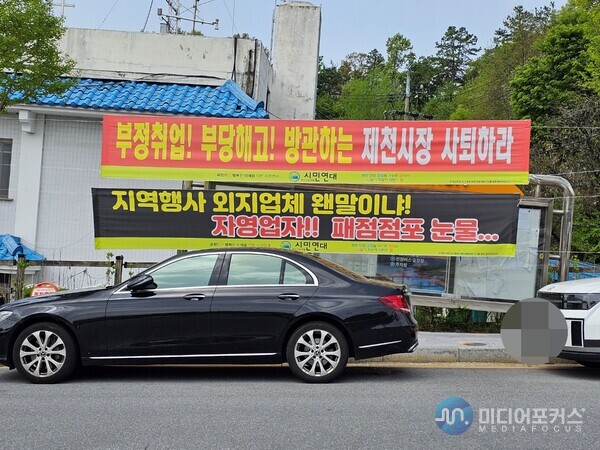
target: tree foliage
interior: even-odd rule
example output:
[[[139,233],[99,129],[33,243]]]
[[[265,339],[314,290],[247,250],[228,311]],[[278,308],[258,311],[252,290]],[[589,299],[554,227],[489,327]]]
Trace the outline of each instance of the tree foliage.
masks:
[[[364,119],[381,119],[403,106],[406,77],[406,71],[410,62],[415,59],[410,41],[399,33],[386,40],[386,59],[375,49],[367,53],[352,53],[346,56],[338,68],[334,66],[326,67],[321,63],[319,71],[317,94],[317,118]]]
[[[495,33],[493,44],[478,56],[477,39],[463,28],[451,26],[436,44],[437,54],[426,56],[414,56],[409,40],[401,35],[392,36],[387,42],[385,58],[367,58],[368,54],[351,54],[339,68],[322,68],[323,85],[335,85],[335,89],[329,88],[332,109],[338,117],[350,119],[375,119],[390,118],[389,109],[402,109],[407,70],[411,76],[411,111],[420,113],[419,118],[452,119],[514,119],[531,118],[533,122],[530,167],[532,173],[560,175],[568,179],[575,189],[575,225],[573,231],[573,251],[583,260],[600,262],[600,0],[568,0],[567,4],[557,12],[552,5],[530,10],[517,6]],[[333,77],[337,82],[326,81]]]
[[[412,106],[415,111],[422,111],[425,105],[434,98],[439,87],[438,82],[438,70],[435,58],[431,56],[420,57],[411,63],[410,68],[411,84],[412,102]]]
[[[34,100],[46,94],[60,94],[72,85],[74,81],[59,78],[70,72],[74,67],[74,62],[59,51],[58,42],[65,30],[61,20],[52,14],[52,2],[48,0],[1,0],[0,5],[0,73],[0,113],[10,105]]]
[[[504,20],[502,28],[495,31],[494,46],[485,50],[481,56],[471,64],[469,78],[462,89],[457,93],[456,104],[457,111],[453,115],[465,119],[505,119],[514,117],[510,102],[512,88],[509,83],[515,75],[516,69],[526,63],[531,58],[540,54],[538,45],[547,32],[554,9],[550,6],[536,8],[532,11],[525,10],[522,6],[514,7],[513,13]]]
[[[511,82],[513,90],[511,99],[513,108],[517,117],[528,117],[534,120],[541,119],[557,114],[560,107],[576,103],[578,96],[588,94],[586,86],[590,80],[588,48],[591,42],[583,24],[585,17],[584,13],[580,10],[568,8],[562,11],[557,17],[557,21],[549,30],[541,45],[541,55],[530,59],[527,63],[519,68]]]
[[[440,85],[450,82],[460,85],[464,84],[465,80],[465,76],[469,63],[480,50],[476,45],[478,40],[476,36],[468,32],[465,27],[456,28],[455,26],[449,26],[441,40],[435,44],[437,49],[436,58],[439,69]]]
[[[557,14],[540,45],[540,54],[519,68],[511,83],[514,88],[512,102],[517,117],[532,117],[535,126],[532,133],[531,170],[536,173],[559,174],[570,181],[576,193],[572,248],[575,253],[581,251],[580,259],[596,262],[600,262],[600,254],[593,253],[600,251],[600,205],[599,201],[600,187],[600,99],[598,88],[600,79],[594,59],[600,33],[598,25],[598,2],[586,0],[572,0]]]

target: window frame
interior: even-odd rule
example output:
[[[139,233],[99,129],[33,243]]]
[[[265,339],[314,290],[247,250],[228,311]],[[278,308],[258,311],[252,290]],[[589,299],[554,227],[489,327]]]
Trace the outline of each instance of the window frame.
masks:
[[[180,287],[158,288],[144,290],[144,292],[183,291],[193,289],[212,288],[216,288],[221,272],[224,259],[224,253],[216,252],[210,252],[212,253],[193,254],[185,255],[178,257],[174,257],[163,262],[158,265],[154,266],[147,270],[138,274],[138,276],[144,274],[152,275],[152,273],[162,268],[180,261],[187,259],[209,256],[217,256],[208,285]],[[127,284],[129,279],[122,284],[124,285],[112,294],[131,294],[131,291],[127,289]]]
[[[0,198],[5,199],[9,199],[10,184],[10,180],[12,165],[13,140],[8,138],[0,138]],[[5,159],[8,159],[8,163],[5,162]],[[5,178],[2,174],[6,174]],[[6,170],[5,166],[9,167]],[[8,157],[4,156],[8,154]]]
[[[227,287],[233,288],[244,287],[279,287],[302,286],[319,286],[318,279],[314,273],[307,267],[285,256],[276,253],[260,252],[255,252],[234,251],[228,252],[222,271],[222,275],[219,286],[220,288]],[[285,284],[281,283],[277,284],[228,284],[229,280],[229,273],[231,265],[232,257],[237,254],[242,255],[253,255],[274,257],[280,259],[280,275],[279,280],[284,281],[284,275],[285,267],[289,264],[302,272],[307,276],[306,283],[300,284]]]

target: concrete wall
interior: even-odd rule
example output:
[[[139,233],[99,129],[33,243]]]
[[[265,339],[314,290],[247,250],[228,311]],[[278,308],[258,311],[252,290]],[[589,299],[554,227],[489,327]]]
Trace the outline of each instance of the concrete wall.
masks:
[[[277,6],[275,14],[273,52],[273,78],[270,91],[269,109],[276,117],[284,119],[314,119],[315,113],[319,46],[321,18],[320,8],[306,2],[287,2]]]
[[[250,96],[259,101],[265,101],[268,82],[271,76],[267,53],[261,43],[253,39],[233,38],[217,38],[172,34],[161,34],[70,28],[63,37],[60,44],[62,50],[76,61],[76,71],[79,76],[103,79],[134,80],[214,86],[218,86],[228,79],[233,79]],[[262,69],[257,74],[257,68]]]
[[[321,19],[319,7],[306,2],[296,2],[291,1],[276,6],[273,36],[273,58],[271,62],[263,44],[259,40],[240,38],[215,38],[200,36],[130,32],[70,28],[60,42],[61,49],[76,61],[76,71],[79,76],[103,79],[132,80],[217,86],[229,79],[233,80],[253,99],[264,102],[272,118],[295,119],[313,119],[315,113],[319,44]]]
[[[251,95],[248,91],[244,91],[257,101],[263,101],[265,108],[268,112],[268,102],[269,84],[272,77],[272,71],[273,71],[267,50],[261,42],[255,39],[257,59],[255,61],[255,77],[253,93]]]

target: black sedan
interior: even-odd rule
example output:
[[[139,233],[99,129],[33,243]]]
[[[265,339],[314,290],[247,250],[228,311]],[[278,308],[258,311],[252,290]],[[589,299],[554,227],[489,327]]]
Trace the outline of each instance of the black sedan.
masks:
[[[402,285],[370,280],[326,260],[301,253],[266,249],[222,249],[186,253],[167,259],[118,286],[84,291],[73,291],[13,302],[0,308],[0,364],[16,369],[26,379],[35,383],[55,383],[68,377],[78,365],[226,363],[246,364],[287,362],[294,375],[308,382],[328,382],[344,372],[349,357],[360,359],[413,351],[417,345],[417,324],[412,316],[408,290]]]

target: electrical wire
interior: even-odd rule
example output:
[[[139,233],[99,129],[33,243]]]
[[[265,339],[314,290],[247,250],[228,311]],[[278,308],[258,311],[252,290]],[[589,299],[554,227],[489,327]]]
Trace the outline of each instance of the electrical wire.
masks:
[[[231,12],[230,11],[225,0],[222,0],[223,3],[226,9],[228,14],[232,21],[232,34],[234,34],[233,31],[234,29],[239,35],[239,32],[235,24],[235,19]],[[235,12],[235,0],[234,0],[233,7]]]
[[[151,0],[150,3],[150,7],[149,5],[148,11],[143,28],[142,28],[141,32],[145,32],[146,27],[148,23],[151,12],[153,6],[154,0]]]
[[[117,4],[118,4],[119,0],[115,0],[115,1],[111,8],[101,23],[97,29],[100,29],[103,25],[114,9]]]

